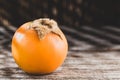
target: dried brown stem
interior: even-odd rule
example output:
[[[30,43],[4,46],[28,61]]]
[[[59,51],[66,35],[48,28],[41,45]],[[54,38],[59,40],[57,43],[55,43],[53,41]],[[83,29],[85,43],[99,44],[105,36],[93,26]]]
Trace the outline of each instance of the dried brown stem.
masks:
[[[51,32],[57,35],[62,39],[61,35],[61,31],[58,26],[56,21],[53,20],[48,18],[41,18],[43,19],[38,19],[33,21],[29,27],[30,30],[31,28],[35,30],[38,34],[38,36],[40,40],[43,39],[44,39],[44,38],[47,34]]]

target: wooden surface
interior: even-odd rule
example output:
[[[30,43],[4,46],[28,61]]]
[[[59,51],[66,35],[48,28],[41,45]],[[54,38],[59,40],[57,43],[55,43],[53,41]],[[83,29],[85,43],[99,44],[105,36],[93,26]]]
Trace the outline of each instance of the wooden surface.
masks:
[[[12,31],[13,28],[7,28],[0,27],[0,79],[42,79],[51,80],[68,80],[66,79],[75,80],[73,79],[80,80],[120,80],[120,48],[118,44],[119,44],[120,38],[119,40],[120,36],[117,33],[118,33],[120,33],[119,31],[120,29],[118,28],[113,27],[111,28],[110,26],[106,32],[107,33],[109,33],[110,28],[112,30],[112,28],[114,32],[117,32],[114,34],[111,33],[110,35],[107,34],[103,35],[105,32],[105,31],[101,30],[106,28],[107,29],[107,27],[96,29],[98,36],[92,35],[92,32],[88,36],[87,32],[83,31],[77,31],[77,30],[65,27],[62,27],[63,31],[65,31],[69,44],[69,51],[66,59],[62,66],[60,67],[54,72],[50,74],[46,75],[33,75],[27,74],[20,69],[18,67],[14,61],[11,55],[11,41],[12,35],[8,33],[10,32],[8,31]],[[93,31],[95,30],[91,28],[93,27],[87,27],[83,26],[85,27],[81,27],[81,29],[85,29],[91,31]],[[108,38],[98,38],[100,35],[105,36]],[[100,33],[98,30],[100,30],[104,33]],[[115,39],[117,41],[111,41]],[[74,35],[75,33],[77,35]],[[85,39],[87,38],[88,40]],[[71,35],[72,33],[73,35]],[[80,36],[80,40],[79,38]],[[91,40],[92,39],[94,40]]]
[[[69,51],[67,58],[62,66],[60,67],[54,72],[50,74],[46,75],[31,75],[27,74],[20,69],[18,67],[15,63],[12,57],[10,52],[5,51],[1,51],[3,52],[0,52],[0,79],[44,79],[61,80],[69,79],[86,80],[119,80],[120,78],[120,52],[113,51],[113,52],[81,52],[75,53],[77,52],[71,52]]]

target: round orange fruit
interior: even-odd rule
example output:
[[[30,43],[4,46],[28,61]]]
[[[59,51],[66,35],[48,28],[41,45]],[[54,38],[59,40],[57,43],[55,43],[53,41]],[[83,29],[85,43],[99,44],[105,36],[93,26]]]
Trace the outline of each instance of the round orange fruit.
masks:
[[[56,70],[64,61],[66,57],[68,50],[68,46],[67,41],[64,34],[63,33],[59,28],[56,21],[55,21],[51,19],[45,18],[41,18],[43,19],[38,19],[31,22],[24,23],[24,24],[17,29],[12,39],[12,54],[15,61],[22,70],[28,73],[35,74],[45,74],[50,73]]]

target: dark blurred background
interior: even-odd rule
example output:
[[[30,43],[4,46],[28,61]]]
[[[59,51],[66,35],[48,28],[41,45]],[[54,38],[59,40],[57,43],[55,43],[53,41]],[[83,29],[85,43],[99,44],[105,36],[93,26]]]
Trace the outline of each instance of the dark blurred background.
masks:
[[[4,20],[8,21],[11,25],[18,26],[19,26],[25,22],[28,21],[33,20],[37,18],[46,17],[52,18],[58,21],[59,23],[60,24],[68,26],[73,26],[77,27],[83,25],[88,25],[92,24],[101,25],[120,25],[120,1],[118,0],[9,0],[0,0],[0,24],[2,25],[6,25],[3,23],[3,19]]]
[[[29,21],[40,18],[46,17],[54,19],[57,21],[63,31],[66,35],[68,39],[69,45],[73,47],[74,46],[83,46],[80,48],[86,47],[84,48],[88,48],[91,46],[96,48],[96,46],[101,48],[102,47],[108,47],[115,46],[120,44],[120,0],[0,0],[0,36],[1,36],[0,40],[2,41],[3,38],[2,35],[6,36],[10,36],[9,38],[11,39],[13,34],[15,31],[17,27],[28,21]],[[8,44],[10,42],[9,40]],[[10,35],[11,33],[11,37]]]

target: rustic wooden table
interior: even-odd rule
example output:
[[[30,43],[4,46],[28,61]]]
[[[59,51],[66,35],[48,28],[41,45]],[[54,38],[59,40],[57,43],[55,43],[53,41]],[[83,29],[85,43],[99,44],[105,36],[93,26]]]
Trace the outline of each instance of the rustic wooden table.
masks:
[[[63,79],[64,80],[69,79],[86,80],[118,80],[120,79],[120,52],[112,51],[114,52],[77,52],[79,53],[73,52],[69,52],[67,58],[62,66],[60,67],[54,72],[50,74],[46,75],[31,75],[27,74],[20,69],[18,67],[15,63],[12,57],[10,52],[6,51],[2,51],[1,53],[0,51],[0,79],[48,79],[59,80]]]
[[[54,72],[50,74],[44,75],[31,75],[24,72],[20,69],[18,67],[14,61],[11,55],[11,46],[10,48],[11,36],[7,32],[9,31],[5,29],[4,28],[3,30],[1,26],[0,31],[0,79],[34,79],[59,80],[64,80],[68,79],[75,80],[73,79],[80,80],[120,80],[120,47],[114,44],[113,42],[117,42],[119,44],[120,39],[117,39],[120,37],[117,33],[120,33],[118,30],[120,30],[113,27],[108,29],[115,30],[113,31],[117,32],[116,35],[114,36],[110,34],[109,36],[108,34],[102,35],[105,33],[101,33],[102,36],[106,36],[107,38],[107,36],[112,39],[116,39],[117,41],[110,42],[108,39],[108,41],[104,38],[105,39],[101,38],[101,39],[92,35],[91,37],[91,34],[87,35],[85,31],[85,33],[82,33],[82,31],[76,31],[73,29],[72,29],[65,27],[62,28],[66,35],[68,39],[69,45],[69,51],[66,59],[63,65],[60,67]],[[91,30],[91,31],[94,29],[92,29],[88,27],[82,27],[81,29]],[[95,44],[88,44],[88,42],[93,41],[90,39],[93,39],[94,42],[99,42]],[[94,31],[97,31],[96,34],[99,34],[98,36],[100,36],[100,33],[99,31],[96,30]],[[68,35],[72,33],[76,35],[72,36],[70,35]],[[83,37],[82,39],[81,37],[82,35]],[[77,37],[78,37],[77,39],[76,36],[77,35]],[[105,32],[108,33],[110,32]],[[87,38],[88,40],[85,39]],[[106,28],[107,30],[107,26]],[[69,31],[69,34],[68,33]],[[80,40],[79,38],[80,37]],[[83,39],[85,40],[82,40]],[[110,46],[111,45],[113,46]],[[104,47],[105,46],[107,47]]]

